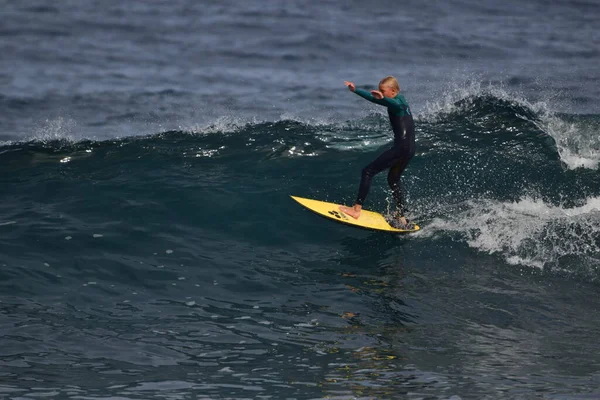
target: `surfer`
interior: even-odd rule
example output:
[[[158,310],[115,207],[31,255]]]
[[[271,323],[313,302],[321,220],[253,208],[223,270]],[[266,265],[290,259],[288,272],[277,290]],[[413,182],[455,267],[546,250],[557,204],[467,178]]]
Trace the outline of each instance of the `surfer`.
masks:
[[[396,220],[394,225],[399,228],[404,228],[411,225],[405,216],[406,209],[404,205],[404,200],[400,185],[400,178],[402,173],[415,153],[415,146],[414,123],[409,106],[404,96],[399,94],[400,90],[399,84],[396,78],[389,76],[380,81],[378,90],[367,91],[356,88],[354,82],[343,82],[351,91],[372,102],[387,107],[390,121],[394,134],[394,144],[363,169],[356,202],[352,207],[340,206],[340,210],[346,214],[356,219],[360,216],[361,210],[370,188],[372,179],[376,174],[389,168],[387,179],[397,206]]]

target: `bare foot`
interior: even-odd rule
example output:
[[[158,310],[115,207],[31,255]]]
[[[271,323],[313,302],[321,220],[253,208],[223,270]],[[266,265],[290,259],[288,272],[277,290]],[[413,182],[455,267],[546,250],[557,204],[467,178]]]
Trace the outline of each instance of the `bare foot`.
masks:
[[[340,206],[339,207],[340,211],[356,219],[358,219],[360,215],[362,206],[356,205],[352,206],[354,207]]]
[[[414,228],[414,224],[410,222],[407,218],[403,216],[398,216],[395,223],[391,224],[394,227],[400,229],[412,229]]]
[[[399,213],[393,213],[389,218],[388,223],[393,227],[400,229],[410,229],[412,225],[412,223],[404,216],[403,215],[399,215]]]

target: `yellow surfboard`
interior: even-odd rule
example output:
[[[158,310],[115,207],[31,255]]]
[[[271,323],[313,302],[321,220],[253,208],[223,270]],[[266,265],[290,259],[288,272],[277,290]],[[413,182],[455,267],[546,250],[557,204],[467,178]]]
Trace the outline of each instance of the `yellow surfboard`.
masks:
[[[408,233],[420,230],[419,226],[415,224],[413,229],[405,230],[392,227],[387,221],[384,216],[376,212],[370,211],[363,209],[358,219],[355,219],[341,212],[338,204],[315,200],[294,196],[290,196],[296,201],[308,209],[320,215],[332,220],[351,225],[367,229],[392,232],[397,233]]]

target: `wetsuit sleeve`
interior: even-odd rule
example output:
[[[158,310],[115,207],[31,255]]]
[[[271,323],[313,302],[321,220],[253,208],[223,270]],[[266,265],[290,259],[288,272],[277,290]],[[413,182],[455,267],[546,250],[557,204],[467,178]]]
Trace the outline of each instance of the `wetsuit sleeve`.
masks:
[[[383,99],[378,99],[373,96],[370,92],[360,89],[356,88],[354,92],[360,96],[374,103],[385,106],[389,108],[395,109],[401,109],[401,105],[398,100],[384,97]]]
[[[355,93],[360,96],[374,103],[382,105],[386,105],[383,103],[383,99],[377,99],[369,92],[365,90],[356,88],[354,92]]]

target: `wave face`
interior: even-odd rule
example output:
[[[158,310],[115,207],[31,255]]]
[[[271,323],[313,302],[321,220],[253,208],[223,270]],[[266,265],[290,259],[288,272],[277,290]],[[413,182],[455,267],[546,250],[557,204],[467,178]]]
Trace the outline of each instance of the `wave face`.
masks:
[[[231,226],[242,217],[229,209],[242,204],[258,208],[268,200],[268,209],[254,209],[251,216],[256,222],[268,220],[275,227],[286,223],[270,213],[289,208],[287,195],[296,194],[336,201],[352,202],[360,169],[390,142],[386,117],[376,112],[362,119],[340,123],[312,123],[285,119],[273,122],[243,122],[221,119],[210,125],[137,137],[101,141],[73,140],[69,133],[73,124],[65,120],[53,121],[31,141],[7,144],[0,148],[7,188],[7,216],[14,205],[10,198],[24,196],[33,205],[51,198],[54,203],[80,214],[79,207],[95,196],[95,180],[101,179],[103,190],[111,199],[148,199],[164,208],[174,196],[187,204],[181,219],[204,214],[214,225]],[[413,216],[425,225],[423,236],[455,237],[482,252],[502,254],[505,261],[546,268],[560,265],[565,268],[583,263],[594,269],[598,255],[596,213],[596,205],[600,189],[597,171],[598,139],[591,136],[598,122],[593,116],[551,115],[538,105],[497,96],[492,92],[480,91],[449,104],[433,105],[417,119],[418,153],[404,179]],[[378,177],[369,200],[370,208],[387,210],[389,201],[383,177]],[[57,180],[68,189],[69,197],[53,188]],[[142,218],[150,217],[156,210],[141,208]],[[96,212],[110,205],[96,202]],[[580,139],[567,134],[577,130]],[[78,218],[98,217],[84,213]],[[265,243],[275,239],[264,237]],[[563,239],[570,243],[561,247]]]

